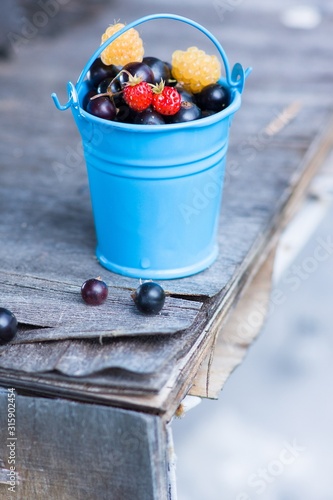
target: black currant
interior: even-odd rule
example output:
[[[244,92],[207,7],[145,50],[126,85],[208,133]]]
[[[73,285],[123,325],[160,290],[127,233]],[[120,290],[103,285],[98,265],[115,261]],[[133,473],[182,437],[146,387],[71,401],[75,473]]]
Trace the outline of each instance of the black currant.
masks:
[[[145,282],[139,286],[132,296],[138,310],[143,313],[148,314],[156,314],[160,312],[164,305],[165,299],[165,293],[162,287],[158,284],[154,282],[150,281],[149,282]]]
[[[172,66],[170,62],[166,61],[164,61],[165,66],[166,65],[170,72],[170,77],[168,81],[165,83],[169,86],[177,86],[178,83],[177,80],[174,79],[172,75]]]
[[[138,113],[129,107],[126,103],[122,103],[122,104],[117,105],[117,115],[115,119],[116,122],[127,123],[134,123],[135,118]]]
[[[108,91],[112,93],[112,97],[110,96],[116,107],[118,107],[125,102],[123,98],[122,92],[122,88],[120,82],[117,77],[116,79],[112,78],[106,78],[100,82],[97,88],[97,93],[100,94],[106,94]]]
[[[201,118],[202,114],[201,110],[196,104],[192,102],[182,101],[180,110],[175,114],[169,117],[168,118],[168,122],[171,123],[179,123],[192,121]]]
[[[108,288],[105,282],[98,278],[92,278],[87,280],[82,284],[81,289],[81,294],[82,298],[86,304],[91,305],[101,305],[107,299],[108,293]]]
[[[152,125],[156,125],[165,124],[165,120],[161,114],[154,110],[150,108],[148,108],[148,109],[142,112],[137,114],[134,120],[134,123],[137,124]]]
[[[201,117],[203,118],[214,115],[215,113],[216,115],[216,112],[211,110],[204,110],[203,112],[202,110],[202,115]]]
[[[153,83],[160,83],[161,79],[166,82],[170,81],[171,75],[171,71],[168,65],[163,61],[155,57],[144,57],[142,62],[149,66],[152,70],[154,75],[154,79]]]
[[[133,76],[137,76],[139,78],[143,81],[150,83],[154,83],[154,74],[152,69],[146,64],[142,62],[130,62],[125,65],[122,69],[128,72]],[[123,87],[129,79],[129,75],[125,72],[121,72],[118,78]]]
[[[15,316],[12,312],[7,309],[0,307],[0,343],[5,343],[10,341],[16,336],[18,324]]]
[[[114,79],[115,78],[107,78],[103,80],[102,80],[97,87],[97,93],[103,94],[107,92],[107,91],[109,87],[112,92],[113,93],[118,93],[122,91],[122,88],[118,78]]]
[[[92,96],[96,95],[96,90],[92,89],[88,91],[83,98],[82,103],[82,107],[85,111],[87,110],[87,106]]]
[[[117,111],[115,104],[111,100],[108,96],[101,95],[96,98],[90,98],[86,108],[87,112],[97,117],[102,118],[108,120],[112,120],[116,117]]]
[[[196,94],[196,103],[203,111],[210,110],[215,112],[219,112],[228,106],[230,101],[230,94],[229,89],[224,86],[220,84],[216,83],[217,84],[210,84],[203,88],[200,92]]]
[[[195,98],[193,94],[188,91],[186,91],[183,87],[179,86],[176,86],[176,88],[181,97],[181,101],[184,102],[184,101],[189,102],[195,102]]]
[[[100,82],[106,78],[114,78],[120,71],[121,67],[114,65],[106,65],[102,62],[100,58],[97,58],[92,64],[87,74],[87,79],[93,86],[97,87]]]

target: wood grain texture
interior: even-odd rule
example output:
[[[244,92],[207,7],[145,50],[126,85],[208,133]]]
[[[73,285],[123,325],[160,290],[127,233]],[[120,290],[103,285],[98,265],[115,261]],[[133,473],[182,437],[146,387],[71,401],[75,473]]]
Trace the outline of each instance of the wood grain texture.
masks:
[[[70,283],[52,281],[25,275],[2,273],[2,289],[4,297],[3,306],[11,309],[21,324],[34,326],[34,329],[25,328],[21,330],[13,343],[25,343],[55,340],[91,338],[97,338],[102,342],[104,338],[129,335],[170,334],[190,327],[202,303],[167,297],[164,307],[160,314],[149,316],[139,313],[131,297],[132,290],[110,286],[108,299],[103,305],[96,307],[86,305],[82,300],[80,290],[81,284],[74,285]]]
[[[189,392],[190,395],[213,399],[217,399],[226,381],[237,366],[241,363],[247,352],[248,348],[259,334],[264,323],[268,312],[275,255],[275,247],[260,268],[255,273],[252,280],[249,279],[238,300],[230,311],[225,321],[217,331],[211,350],[199,369],[194,379],[193,384]]]
[[[105,14],[95,19],[88,29],[84,25],[56,40],[34,41],[10,63],[1,63],[0,114],[2,141],[0,145],[1,182],[0,187],[0,265],[1,303],[14,310],[22,326],[15,344],[0,347],[0,379],[31,390],[77,398],[162,412],[175,405],[188,389],[199,366],[209,352],[214,338],[214,325],[223,319],[245,285],[249,275],[260,259],[305,192],[309,181],[332,145],[331,123],[332,93],[328,92],[333,76],[327,45],[331,28],[327,23],[307,34],[286,30],[278,23],[275,14],[264,9],[250,9],[243,3],[227,23],[222,23],[213,6],[200,6],[193,15],[220,38],[231,61],[238,60],[255,68],[247,83],[242,105],[232,124],[228,160],[219,231],[220,254],[217,260],[207,271],[185,279],[168,281],[163,284],[170,294],[164,312],[158,317],[144,318],[136,313],[128,293],[139,281],[113,274],[100,267],[94,256],[95,238],[86,172],[78,133],[69,113],[58,113],[49,97],[56,90],[63,99],[67,79],[75,80],[105,26]],[[99,275],[110,285],[111,299],[102,309],[88,310],[79,300],[78,289],[86,278]],[[145,33],[147,45],[153,42],[155,51],[168,60],[171,47],[157,38],[154,26],[147,26]],[[111,15],[123,17],[123,7],[116,1]],[[131,16],[142,15],[141,7],[134,5]],[[75,49],[75,58],[69,48],[79,44],[80,49]],[[27,67],[25,78],[21,78],[22,67]],[[155,10],[148,1],[144,8]],[[309,52],[313,63],[309,69]]]
[[[16,395],[16,464],[18,475],[15,494],[10,494],[4,481],[0,482],[0,498],[16,498],[20,500],[84,500],[95,498],[109,500],[131,499],[144,500],[167,500],[166,432],[162,420],[154,416],[112,408],[104,408],[98,405],[83,404],[56,399],[33,398]],[[7,429],[7,391],[0,391],[0,410],[1,429]],[[6,447],[7,439],[0,439],[0,453],[2,460],[0,467],[0,478],[6,474],[8,451]]]

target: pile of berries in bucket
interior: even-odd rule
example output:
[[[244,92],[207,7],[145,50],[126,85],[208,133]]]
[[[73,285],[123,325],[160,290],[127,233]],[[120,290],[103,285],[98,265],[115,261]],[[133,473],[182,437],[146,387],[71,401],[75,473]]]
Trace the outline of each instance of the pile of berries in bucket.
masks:
[[[83,99],[82,107],[89,113],[99,118],[118,122],[148,125],[159,125],[186,122],[202,118],[218,112],[227,107],[230,101],[229,89],[218,82],[221,75],[221,65],[216,55],[209,55],[196,47],[190,47],[185,51],[177,50],[172,53],[171,64],[152,56],[144,57],[143,43],[137,30],[131,28],[105,48],[100,57],[93,62],[87,75],[90,89]],[[108,27],[102,38],[102,43],[124,27],[120,22]]]

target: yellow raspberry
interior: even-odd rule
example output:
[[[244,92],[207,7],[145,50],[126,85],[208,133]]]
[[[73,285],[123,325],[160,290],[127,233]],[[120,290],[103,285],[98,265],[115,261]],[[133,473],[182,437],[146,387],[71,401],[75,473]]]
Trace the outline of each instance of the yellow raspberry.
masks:
[[[208,55],[202,50],[200,50],[196,47],[190,47],[185,51],[177,50],[172,53],[172,76],[183,85],[185,89],[193,93],[198,93],[207,85],[217,82],[221,75],[221,65],[218,58],[214,55]]]
[[[133,28],[123,34],[109,45],[101,54],[101,59],[104,64],[108,65],[112,64],[122,66],[130,62],[142,62],[144,52],[143,43],[138,32]],[[122,29],[125,25],[121,23],[117,23],[108,27],[102,36],[101,43],[103,43],[115,33]]]

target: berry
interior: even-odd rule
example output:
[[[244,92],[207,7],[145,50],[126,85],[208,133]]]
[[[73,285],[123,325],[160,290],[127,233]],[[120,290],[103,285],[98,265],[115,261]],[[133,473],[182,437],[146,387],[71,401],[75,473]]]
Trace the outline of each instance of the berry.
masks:
[[[156,111],[163,115],[173,115],[178,112],[181,106],[181,97],[177,90],[174,87],[166,86],[165,85],[162,79],[161,82],[153,87],[153,94],[152,105]]]
[[[122,92],[122,88],[118,78],[110,78],[108,77],[100,82],[97,88],[97,93],[105,95],[111,98],[111,99],[117,108],[124,103]]]
[[[156,314],[160,312],[164,305],[165,299],[165,293],[162,287],[158,284],[154,282],[150,281],[151,282],[146,282],[140,285],[137,289],[132,295],[134,301],[138,310],[146,314]]]
[[[119,75],[118,81],[119,80],[122,86],[129,81],[129,74],[138,78],[142,81],[145,81],[149,83],[154,83],[154,75],[152,69],[146,64],[142,62],[132,62],[125,65]]]
[[[143,59],[143,63],[144,63],[150,67],[153,73],[153,82],[151,83],[158,83],[162,80],[166,82],[171,79],[171,72],[170,68],[167,63],[155,57],[144,57]]]
[[[222,110],[228,106],[230,101],[230,96],[229,89],[220,84],[216,83],[217,84],[211,84],[203,88],[196,96],[196,102],[201,109],[205,111],[211,111],[218,112]]]
[[[118,106],[117,104],[117,115],[115,119],[115,121],[123,123],[133,123],[135,118],[137,115],[137,113],[127,105],[124,100],[124,102]]]
[[[178,86],[176,86],[176,88],[181,97],[181,101],[184,102],[184,101],[189,102],[194,102],[195,97],[194,96],[191,92],[189,92],[182,87]]]
[[[132,61],[142,61],[144,53],[143,43],[138,32],[133,28],[131,28],[110,44],[101,54],[101,60],[106,65],[118,65],[123,66]],[[117,23],[108,27],[102,37],[102,44],[114,34],[124,27],[125,25],[121,23]]]
[[[169,123],[179,123],[192,121],[198,119],[202,117],[202,114],[201,109],[195,104],[196,103],[183,101],[179,110],[177,113],[169,118]]]
[[[15,316],[12,312],[7,309],[0,307],[0,343],[5,343],[11,341],[15,336],[17,332],[17,328],[18,324]]]
[[[152,102],[153,95],[152,90],[150,86],[147,82],[141,80],[135,76],[129,75],[129,79],[124,89],[123,96],[125,101],[131,109],[139,112],[143,111],[149,107]]]
[[[121,68],[117,66],[113,65],[105,65],[100,58],[97,58],[92,64],[87,74],[87,80],[96,88],[100,82],[106,78],[114,78],[119,72]]]
[[[165,120],[164,120],[163,116],[153,109],[151,108],[147,108],[146,110],[141,113],[138,113],[135,118],[134,121],[135,124],[152,125],[158,125],[165,124]]]
[[[185,89],[191,92],[196,93],[201,91],[203,87],[212,83],[216,83],[220,77],[221,73],[221,66],[218,58],[214,55],[208,55],[202,50],[200,50],[196,47],[190,47],[185,51],[177,50],[172,53],[172,74],[175,79],[183,85]]]
[[[168,68],[170,72],[170,77],[168,81],[167,79],[167,84],[172,87],[177,85],[178,84],[177,80],[175,80],[172,74],[172,66],[170,62],[168,61],[164,61],[164,63]]]
[[[87,280],[82,284],[81,289],[81,294],[82,298],[86,304],[91,305],[101,305],[107,299],[108,293],[108,288],[105,282],[98,278],[92,278]]]
[[[107,93],[109,87],[112,93],[117,93],[122,91],[121,86],[118,80],[111,77],[109,77],[102,80],[97,87],[97,93],[99,94],[103,94]]]
[[[112,120],[116,117],[117,111],[115,105],[108,96],[102,95],[96,94],[98,95],[91,97],[87,105],[87,112],[97,117],[102,118],[108,120]]]
[[[85,94],[85,95],[82,100],[82,108],[85,110],[87,110],[87,106],[91,98],[92,97],[96,95],[96,90],[92,89]]]
[[[203,118],[211,116],[215,114],[215,112],[211,110],[203,110],[202,113],[201,118]]]

